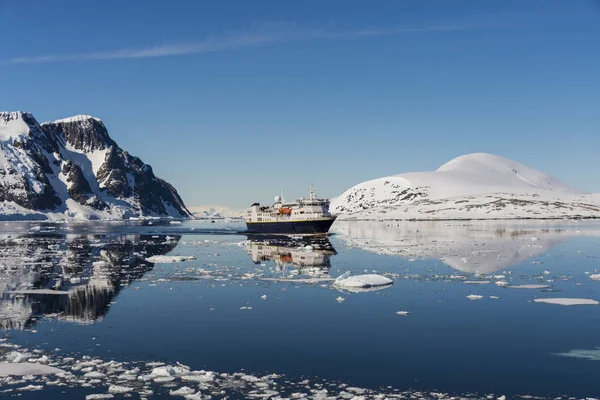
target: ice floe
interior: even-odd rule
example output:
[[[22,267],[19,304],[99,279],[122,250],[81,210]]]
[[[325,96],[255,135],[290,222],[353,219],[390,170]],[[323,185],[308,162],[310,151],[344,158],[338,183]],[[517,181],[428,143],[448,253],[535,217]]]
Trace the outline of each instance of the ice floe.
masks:
[[[524,284],[520,285],[511,285],[507,286],[507,288],[514,289],[541,289],[550,288],[551,286],[552,285],[538,284]]]
[[[368,274],[351,276],[349,271],[340,276],[335,280],[333,285],[338,287],[350,289],[365,288],[377,287],[384,286],[390,286],[393,282],[392,280],[384,276],[375,274]]]
[[[65,371],[61,369],[54,367],[46,365],[36,363],[22,362],[11,362],[7,363],[0,363],[0,376],[15,376],[38,375],[47,375],[60,373],[64,373]]]
[[[566,306],[583,305],[596,305],[600,304],[598,301],[592,299],[574,298],[539,298],[534,300],[534,302],[539,303],[544,303],[560,305]]]
[[[481,295],[469,294],[471,295],[466,296],[468,299],[473,300],[480,300],[484,297]]]
[[[160,255],[156,255],[145,259],[147,260],[146,261],[154,263],[171,263],[187,261],[196,259],[196,257],[194,256],[170,256]]]

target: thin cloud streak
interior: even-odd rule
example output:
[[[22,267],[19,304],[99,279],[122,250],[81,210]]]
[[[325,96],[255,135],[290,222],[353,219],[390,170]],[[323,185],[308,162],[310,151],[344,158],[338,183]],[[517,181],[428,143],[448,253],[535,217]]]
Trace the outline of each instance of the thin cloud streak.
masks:
[[[60,55],[49,55],[13,58],[5,61],[0,61],[0,65],[32,64],[74,61],[84,61],[149,58],[176,56],[199,54],[221,51],[227,51],[262,46],[272,44],[304,40],[327,39],[360,38],[402,35],[400,34],[435,32],[454,31],[465,29],[459,26],[445,25],[414,28],[367,29],[348,31],[332,31],[309,29],[300,29],[293,25],[284,29],[268,30],[260,30],[252,32],[244,32],[232,33],[221,36],[211,36],[199,42],[186,44],[164,44],[146,48],[130,49],[122,49],[110,51]]]

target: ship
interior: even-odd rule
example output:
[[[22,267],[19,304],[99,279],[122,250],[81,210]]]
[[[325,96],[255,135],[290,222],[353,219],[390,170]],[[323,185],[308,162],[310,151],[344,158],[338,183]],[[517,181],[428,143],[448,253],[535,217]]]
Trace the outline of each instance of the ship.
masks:
[[[313,185],[310,185],[309,198],[300,198],[292,202],[286,202],[283,196],[275,196],[273,206],[261,206],[260,203],[253,203],[243,217],[247,227],[247,233],[262,234],[288,234],[292,235],[297,234],[303,235],[312,234],[326,234],[336,218],[329,210],[330,199],[318,199]]]

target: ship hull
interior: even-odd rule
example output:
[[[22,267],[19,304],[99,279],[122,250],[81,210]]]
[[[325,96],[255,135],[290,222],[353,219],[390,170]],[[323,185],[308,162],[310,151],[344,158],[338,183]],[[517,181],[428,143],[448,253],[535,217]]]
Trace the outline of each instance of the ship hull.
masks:
[[[326,234],[336,218],[332,218],[330,219],[311,220],[301,221],[288,221],[266,222],[246,222],[248,233],[269,234]]]

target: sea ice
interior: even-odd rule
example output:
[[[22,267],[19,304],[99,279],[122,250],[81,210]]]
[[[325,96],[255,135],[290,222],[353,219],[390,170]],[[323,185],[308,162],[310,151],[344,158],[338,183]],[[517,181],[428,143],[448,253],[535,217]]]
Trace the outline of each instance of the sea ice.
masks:
[[[467,299],[474,300],[479,300],[483,298],[483,296],[479,295],[472,294],[465,297],[469,298]]]
[[[170,391],[169,394],[173,396],[184,396],[188,395],[193,394],[196,392],[195,390],[189,387],[185,386],[182,387],[176,390]]]
[[[61,369],[46,365],[41,364],[37,364],[26,362],[12,362],[8,363],[0,363],[0,376],[15,376],[38,375],[47,375],[51,374],[64,373],[65,371]]]
[[[574,298],[540,298],[538,299],[534,299],[534,302],[540,303],[544,303],[562,305],[566,306],[581,305],[596,305],[600,304],[598,301],[590,299]]]
[[[508,288],[517,289],[543,289],[552,287],[550,285],[538,284],[524,284],[522,285],[512,285],[508,286]]]
[[[600,281],[600,274],[591,274],[593,275],[589,275],[589,277],[590,279]]]
[[[197,258],[194,256],[172,256],[156,255],[145,259],[147,260],[146,261],[154,263],[170,263],[181,262],[189,260],[193,260]]]
[[[405,316],[409,315],[409,312],[407,311],[397,311],[396,314],[398,315]]]
[[[333,285],[344,288],[366,288],[390,285],[394,282],[392,280],[386,277],[380,275],[374,274],[370,274],[350,276],[350,272],[348,271],[340,276],[335,280]]]

